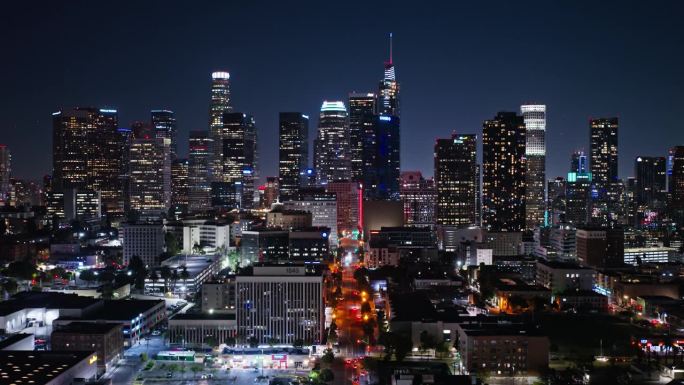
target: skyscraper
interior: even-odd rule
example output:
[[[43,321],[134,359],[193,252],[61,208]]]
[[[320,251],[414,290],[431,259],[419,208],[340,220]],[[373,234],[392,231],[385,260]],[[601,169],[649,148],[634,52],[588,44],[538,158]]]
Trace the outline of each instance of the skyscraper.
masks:
[[[400,156],[400,125],[399,118],[395,116],[385,115],[377,115],[374,126],[375,130],[374,139],[375,146],[371,150],[369,157],[369,165],[365,169],[366,174],[363,187],[366,192],[366,196],[371,199],[382,200],[399,200]]]
[[[544,224],[546,175],[545,168],[546,147],[545,142],[546,118],[546,106],[541,104],[521,105],[521,112],[524,120],[526,131],[526,141],[525,154],[527,167],[525,189],[526,187],[526,228],[531,229]]]
[[[189,141],[188,176],[189,193],[188,204],[190,213],[196,213],[209,210],[211,206],[210,193],[210,182],[212,159],[213,139],[211,139],[206,131],[191,131]]]
[[[130,183],[129,181],[131,210],[136,211],[145,216],[159,216],[167,212],[171,203],[171,178],[170,139],[153,136],[154,132],[138,137],[134,137],[131,144],[129,161]]]
[[[165,138],[170,140],[170,145],[171,159],[172,161],[176,159],[178,151],[177,146],[177,129],[175,116],[173,111],[167,110],[151,110],[151,121],[155,131],[155,136],[159,138]]]
[[[651,209],[664,205],[666,193],[666,157],[640,157],[635,158],[635,179],[636,186],[635,197],[636,203],[640,206],[645,206]]]
[[[258,165],[257,132],[254,119],[251,115],[238,112],[225,113],[223,119],[223,128],[221,134],[223,142],[223,176],[225,182],[232,183],[236,190],[236,206],[245,209],[253,209],[255,197],[255,182],[258,178]]]
[[[366,170],[372,167],[372,157],[375,147],[375,132],[377,95],[373,93],[351,93],[349,96],[349,124],[350,146],[351,170],[352,180],[365,183]]]
[[[11,171],[11,156],[10,149],[6,145],[2,144],[0,147],[0,204],[4,205],[8,201],[11,187],[10,183]]]
[[[73,109],[53,113],[53,190],[62,192],[66,189],[73,188],[91,190],[100,192],[103,207],[108,214],[123,214],[124,204],[124,197],[121,178],[123,154],[123,139],[118,130],[117,111],[112,109],[82,108],[78,107]]]
[[[579,150],[574,152],[573,153],[571,159],[570,172],[581,173],[587,173],[589,170],[588,164],[588,160],[586,155],[583,151]]]
[[[395,67],[393,61],[393,56],[392,35],[390,32],[389,39],[390,46],[389,53],[389,60],[384,63],[384,75],[379,84],[379,92],[378,96],[379,100],[378,107],[378,111],[380,114],[400,117],[399,100],[399,84],[396,79]]]
[[[320,115],[319,124],[314,146],[314,165],[316,172],[318,183],[322,185],[332,181],[347,181],[351,179],[351,169],[348,119],[346,107],[342,101],[324,101],[321,108]]]
[[[302,177],[308,165],[308,133],[309,117],[299,112],[281,112],[279,116],[279,182],[280,200],[283,201],[291,199],[303,184]]]
[[[174,160],[171,166],[171,203],[176,213],[183,213],[188,211],[189,199],[189,163],[188,159],[183,159],[179,158]]]
[[[230,73],[223,71],[212,72],[211,94],[209,116],[209,137],[213,142],[212,152],[211,175],[212,179],[218,181],[225,181],[223,174],[223,146],[222,135],[224,131],[223,117],[225,112],[232,112],[230,89]]]
[[[326,186],[326,192],[335,194],[337,205],[337,231],[341,233],[350,233],[360,228],[359,222],[360,208],[360,199],[361,192],[359,188],[359,183],[350,181],[347,182],[339,181],[329,182]]]
[[[435,185],[434,179],[425,179],[420,171],[406,171],[401,173],[400,180],[400,193],[404,208],[404,221],[407,226],[431,226],[435,224],[435,211],[437,203],[437,191]]]
[[[671,175],[671,182],[669,187],[670,199],[670,211],[673,218],[679,227],[684,226],[684,146],[675,146],[670,151],[672,168]]]
[[[466,227],[475,224],[477,219],[476,201],[477,189],[477,161],[476,156],[477,136],[473,134],[454,134],[449,139],[436,139],[434,154],[434,173],[437,192],[436,223],[440,225],[462,227]]]
[[[485,228],[491,231],[520,231],[525,228],[525,191],[526,169],[525,159],[526,131],[523,117],[517,115],[513,112],[499,112],[494,119],[484,121],[483,125],[482,206],[482,221]]]
[[[622,186],[618,178],[618,118],[601,118],[590,120],[590,165],[594,190],[593,194],[592,221],[598,224],[608,224],[616,221],[620,214],[620,191]]]

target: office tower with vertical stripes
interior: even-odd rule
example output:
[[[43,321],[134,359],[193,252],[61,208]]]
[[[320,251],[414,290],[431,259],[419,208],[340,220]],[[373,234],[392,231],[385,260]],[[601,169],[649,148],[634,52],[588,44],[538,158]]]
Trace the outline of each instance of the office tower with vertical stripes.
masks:
[[[324,101],[321,107],[320,114],[319,124],[314,146],[314,166],[318,184],[323,185],[333,181],[349,181],[351,178],[351,166],[349,136],[349,125],[347,111],[343,101]]]
[[[434,167],[435,185],[437,190],[436,223],[445,226],[466,227],[476,224],[477,218],[476,202],[477,198],[477,136],[473,134],[454,134],[449,139],[437,139],[434,148]]]
[[[223,138],[224,126],[223,121],[224,113],[232,111],[230,87],[230,74],[225,71],[217,71],[212,73],[209,115],[209,138],[212,139],[212,147],[211,178],[215,181],[226,181],[223,174],[223,168],[222,164],[223,158]]]
[[[303,184],[303,180],[308,164],[308,141],[309,117],[299,112],[281,112],[279,115],[279,187],[280,201],[292,199]]]
[[[545,130],[546,132],[546,106],[542,104],[527,104],[521,106],[521,113],[524,120],[526,131],[526,146],[525,150],[526,164],[526,181],[525,185],[526,193],[526,226],[529,230],[539,226],[545,225],[546,173],[545,163],[546,159]]]

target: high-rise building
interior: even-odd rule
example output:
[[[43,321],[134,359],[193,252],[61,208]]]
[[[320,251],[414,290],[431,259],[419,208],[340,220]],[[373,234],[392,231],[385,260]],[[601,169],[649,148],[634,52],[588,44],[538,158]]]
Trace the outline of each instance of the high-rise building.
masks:
[[[346,107],[342,101],[324,101],[321,108],[317,136],[315,140],[314,160],[318,184],[323,185],[333,181],[347,181],[351,179],[351,170],[348,117]]]
[[[279,344],[293,344],[298,338],[313,344],[320,344],[323,337],[324,325],[323,276],[320,271],[312,271],[306,265],[285,265],[283,266],[255,266],[251,274],[241,274],[236,276],[237,310],[237,333],[248,338],[254,338],[260,343],[268,343],[275,340]]]
[[[434,173],[437,192],[436,219],[437,224],[447,226],[466,227],[476,224],[477,216],[476,202],[477,188],[477,136],[473,134],[458,134],[454,133],[450,139],[436,139],[434,154]]]
[[[565,201],[564,222],[572,224],[576,226],[588,223],[592,205],[591,193],[592,189],[592,177],[590,172],[584,172],[580,173],[571,171],[568,175],[565,185]]]
[[[427,179],[423,177],[420,171],[403,171],[400,177],[400,194],[404,209],[404,223],[408,226],[431,226],[435,224],[435,211],[437,203],[437,188],[436,190],[434,179]]]
[[[303,211],[311,213],[312,219],[312,226],[317,227],[326,227],[330,229],[330,244],[336,246],[338,241],[337,216],[337,199],[335,194],[325,192],[323,189],[315,188],[302,190],[296,200],[292,200],[283,202],[284,208],[287,210]]]
[[[230,73],[223,71],[212,72],[211,93],[209,115],[209,138],[212,139],[212,146],[210,150],[212,154],[211,171],[211,176],[213,180],[224,181],[223,174],[223,140],[224,126],[223,121],[224,113],[228,112],[232,112],[230,89]]]
[[[359,220],[361,192],[358,182],[344,181],[339,181],[335,182],[329,182],[326,186],[326,192],[335,194],[337,205],[337,231],[341,233],[349,233],[360,229]]]
[[[10,183],[11,173],[11,156],[10,149],[6,145],[2,144],[0,147],[0,205],[4,205],[8,201],[11,187]]]
[[[636,192],[636,201],[638,205],[645,206],[654,209],[664,204],[666,191],[666,157],[640,157],[636,157],[635,164]]]
[[[278,201],[279,193],[279,179],[276,177],[266,177],[266,182],[260,189],[260,207],[270,209],[272,205]]]
[[[78,108],[53,113],[53,186],[56,191],[72,188],[92,190],[100,192],[103,206],[107,214],[122,214],[124,209],[124,197],[121,178],[123,153],[123,142],[118,130],[117,110],[108,109],[86,108]]]
[[[375,128],[377,108],[377,95],[373,93],[351,93],[349,96],[349,125],[350,147],[351,169],[352,180],[366,183],[365,176],[369,168],[373,167],[371,156],[374,152],[375,146]]]
[[[211,206],[210,192],[211,192],[210,184],[212,157],[213,140],[206,131],[191,131],[189,141],[188,176],[189,193],[188,200],[189,213],[196,213],[209,210]]]
[[[526,131],[523,117],[513,112],[499,112],[494,119],[484,121],[483,128],[482,223],[484,227],[491,231],[520,231],[525,228],[525,191],[526,169],[525,159]]]
[[[382,115],[377,115],[375,122],[374,146],[369,154],[369,167],[364,168],[367,174],[363,183],[367,198],[378,200],[399,200],[400,156],[400,124],[398,116]]]
[[[189,196],[189,163],[188,159],[183,159],[179,158],[174,160],[171,166],[171,204],[175,212],[180,213],[188,212]]]
[[[618,118],[601,118],[590,120],[590,165],[593,183],[593,204],[591,216],[594,223],[601,224],[615,223],[620,215],[620,196],[621,183],[618,177]]]
[[[167,110],[151,110],[151,119],[154,129],[156,137],[170,139],[170,147],[171,159],[172,161],[176,159],[178,153],[177,142],[177,132],[176,119],[173,111]]]
[[[308,135],[309,117],[299,112],[280,112],[279,118],[279,185],[281,201],[291,199],[303,185],[302,177],[308,165]]]
[[[384,75],[379,84],[379,92],[378,96],[379,100],[378,105],[378,111],[380,114],[399,117],[400,116],[399,99],[399,84],[396,78],[395,67],[393,61],[393,56],[392,35],[390,32],[389,41],[390,45],[389,60],[384,63]]]
[[[223,120],[223,128],[221,134],[223,145],[223,165],[222,174],[225,182],[231,183],[235,186],[236,198],[235,206],[244,209],[250,209],[254,207],[255,195],[255,182],[258,178],[258,165],[257,132],[254,119],[251,115],[238,112],[224,113]]]
[[[589,172],[588,162],[587,155],[583,151],[580,150],[573,152],[571,159],[570,172],[574,172],[579,174],[581,173],[585,173]]]
[[[546,120],[546,106],[542,104],[530,104],[521,106],[521,112],[524,120],[526,131],[526,142],[525,153],[527,169],[526,172],[526,181],[525,185],[526,193],[525,203],[526,207],[526,228],[531,229],[545,224],[545,196],[546,172],[545,168],[546,152],[545,140]]]
[[[560,224],[565,220],[566,202],[566,190],[567,182],[565,178],[561,177],[557,177],[554,179],[547,182],[547,200],[548,222],[550,226],[556,226]]]
[[[675,146],[670,151],[672,168],[671,169],[671,182],[669,186],[670,200],[670,209],[672,217],[680,227],[684,225],[684,146]]]
[[[131,145],[129,164],[130,180],[129,184],[130,192],[130,208],[146,216],[158,216],[167,212],[171,203],[171,177],[170,140],[166,138],[155,137],[150,135],[133,138]]]

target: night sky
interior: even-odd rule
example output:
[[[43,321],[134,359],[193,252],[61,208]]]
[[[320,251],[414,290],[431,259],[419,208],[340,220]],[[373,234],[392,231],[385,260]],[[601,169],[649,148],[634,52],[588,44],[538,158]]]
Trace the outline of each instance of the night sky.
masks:
[[[388,53],[387,34],[394,32],[396,72],[401,85],[402,135],[402,170],[418,169],[432,176],[434,140],[454,131],[480,134],[482,122],[501,110],[518,110],[521,103],[532,101],[547,103],[547,177],[566,174],[571,150],[588,147],[588,118],[618,115],[620,119],[620,177],[631,176],[636,155],[664,155],[670,146],[684,143],[684,125],[681,114],[684,103],[684,1],[539,1],[466,2],[394,1],[233,1],[88,1],[50,2],[18,1],[3,5],[0,17],[0,142],[12,147],[14,176],[35,179],[51,171],[51,112],[74,106],[117,107],[122,127],[135,120],[149,120],[149,109],[167,108],[177,112],[180,153],[186,155],[188,130],[207,129],[210,73],[215,70],[230,71],[234,109],[254,115],[259,129],[262,175],[277,175],[278,111],[301,111],[313,117],[309,136],[313,137],[322,100],[345,99],[349,91],[376,91]]]

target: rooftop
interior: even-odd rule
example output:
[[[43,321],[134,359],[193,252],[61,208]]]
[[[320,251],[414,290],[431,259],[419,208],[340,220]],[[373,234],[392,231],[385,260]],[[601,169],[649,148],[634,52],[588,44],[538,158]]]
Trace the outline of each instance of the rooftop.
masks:
[[[236,313],[224,313],[216,312],[212,314],[206,313],[181,313],[174,316],[171,320],[236,320]]]
[[[73,294],[69,294],[53,292],[20,292],[7,301],[0,302],[0,316],[11,314],[22,309],[29,308],[69,309],[83,309],[97,304],[100,300],[88,297],[80,296]]]
[[[94,352],[64,351],[0,351],[0,385],[21,384],[29,384],[36,385],[47,384],[74,366],[91,356]]]
[[[27,338],[33,338],[35,337],[31,334],[23,333],[17,333],[19,334],[14,334],[0,340],[0,350],[2,350],[11,345],[15,343],[23,340]]]
[[[89,334],[106,334],[113,330],[121,327],[121,323],[109,322],[80,322],[72,322],[53,331],[53,335],[56,333],[66,333]]]

